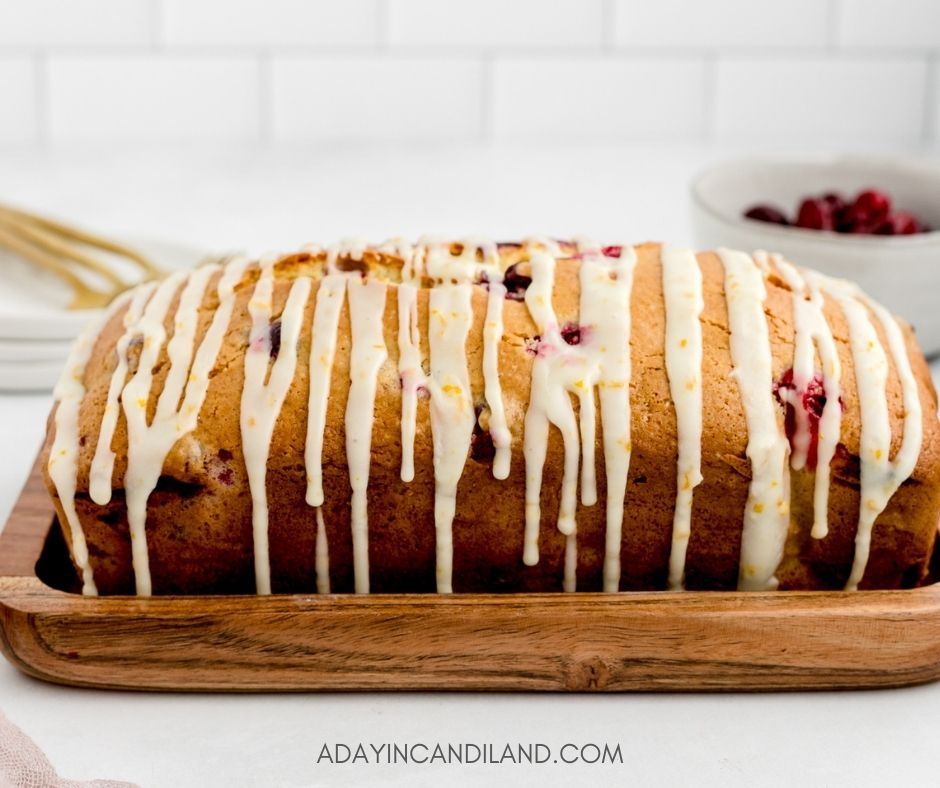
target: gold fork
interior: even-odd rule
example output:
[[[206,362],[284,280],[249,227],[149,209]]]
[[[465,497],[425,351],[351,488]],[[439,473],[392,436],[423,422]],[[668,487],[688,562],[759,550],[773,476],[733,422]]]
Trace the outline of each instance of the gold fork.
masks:
[[[21,210],[0,204],[0,248],[5,248],[25,260],[58,276],[72,288],[73,296],[68,308],[75,310],[101,308],[130,286],[105,262],[88,253],[94,250],[108,252],[131,262],[141,269],[144,281],[162,277],[163,271],[149,259],[129,247],[56,221]],[[104,289],[97,289],[89,285],[76,271],[84,269],[104,283]]]

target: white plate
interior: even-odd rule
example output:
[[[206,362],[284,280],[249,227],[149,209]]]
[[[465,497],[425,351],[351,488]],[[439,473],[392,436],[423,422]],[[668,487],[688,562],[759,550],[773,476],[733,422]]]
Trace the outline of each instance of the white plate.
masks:
[[[59,377],[65,362],[65,358],[59,360],[27,362],[0,362],[0,392],[48,391],[53,388]]]
[[[71,295],[68,286],[55,277],[5,253],[0,253],[0,339],[37,340],[70,340],[76,336],[84,325],[97,314],[97,310],[70,311],[66,308]],[[129,246],[143,253],[161,267],[167,270],[192,267],[207,254],[205,250],[182,244],[139,238],[121,239]],[[124,263],[120,270],[130,277],[134,272],[134,268]]]
[[[32,340],[0,339],[0,362],[17,362],[63,360],[67,357],[71,344],[71,340]]]

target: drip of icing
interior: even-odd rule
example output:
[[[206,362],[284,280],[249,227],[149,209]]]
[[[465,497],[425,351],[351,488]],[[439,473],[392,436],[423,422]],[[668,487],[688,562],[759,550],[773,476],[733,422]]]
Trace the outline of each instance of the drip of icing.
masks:
[[[363,281],[357,277],[348,279],[348,291],[352,346],[350,362],[350,386],[345,417],[345,428],[349,477],[352,490],[351,513],[355,593],[369,593],[369,583],[367,490],[370,470],[371,441],[378,372],[387,357],[382,316],[384,312],[386,293],[386,283],[376,280]]]
[[[123,294],[83,330],[73,345],[61,376],[54,389],[54,397],[57,404],[55,415],[55,435],[47,465],[48,474],[55,486],[71,537],[72,554],[83,581],[83,595],[98,595],[84,534],[75,506],[75,497],[77,482],[77,462],[80,448],[79,419],[80,406],[86,392],[83,380],[86,367],[101,330],[116,312],[127,304],[131,294]]]
[[[148,300],[157,288],[157,283],[149,282],[133,290],[130,302],[123,318],[124,332],[117,342],[116,349],[116,367],[111,376],[96,447],[90,470],[89,487],[89,495],[94,502],[103,506],[110,502],[112,494],[112,483],[115,454],[111,446],[119,412],[119,399],[126,380],[128,368],[128,350],[131,342],[138,335],[137,324],[141,317]]]
[[[323,594],[330,593],[329,559],[328,548],[328,543],[322,511],[322,507],[316,507],[316,521],[317,525],[315,555],[316,584],[318,593]]]
[[[703,353],[700,317],[704,308],[702,275],[695,254],[688,249],[663,244],[661,255],[666,324],[665,335],[665,364],[676,414],[678,451],[677,462],[677,489],[669,565],[668,586],[671,591],[684,589],[686,556],[691,530],[692,505],[694,490],[703,480],[701,472],[702,398],[702,363]]]
[[[763,309],[766,293],[763,274],[750,255],[721,248],[718,253],[725,271],[725,290],[730,332],[730,348],[733,364],[732,377],[736,380],[741,396],[748,433],[746,453],[751,465],[751,478],[743,522],[738,588],[742,590],[769,590],[777,587],[776,570],[782,558],[789,520],[789,478],[787,469],[789,444],[778,423],[773,393],[772,358],[767,322]]]
[[[262,261],[260,275],[248,306],[252,322],[248,348],[245,354],[245,380],[241,398],[240,421],[243,451],[252,499],[252,517],[256,586],[258,594],[271,594],[271,584],[268,542],[268,507],[266,481],[267,465],[274,428],[295,373],[297,358],[297,348],[303,321],[303,314],[311,287],[311,279],[304,277],[295,279],[291,286],[280,320],[281,328],[280,349],[272,365],[270,335],[276,258],[269,257]]]
[[[417,310],[420,270],[415,273],[415,250],[399,245],[395,250],[403,259],[403,281],[398,287],[398,320],[399,373],[402,388],[401,429],[402,455],[400,477],[405,483],[414,479],[414,446],[416,427],[418,392],[426,386],[426,377],[423,370],[420,346],[420,335]]]
[[[630,352],[631,317],[630,302],[634,270],[637,260],[635,249],[623,245],[619,258],[603,256],[594,245],[585,242],[578,245],[583,254],[580,275],[580,319],[583,339],[582,352],[595,354],[599,364],[597,384],[600,407],[607,493],[606,506],[606,537],[603,582],[604,592],[615,592],[619,590],[621,572],[620,557],[625,495],[632,450],[630,398],[631,365]],[[581,398],[582,434],[585,420],[595,423],[593,408],[584,408],[584,402],[593,405],[594,391],[590,387]],[[590,465],[593,473],[593,454],[584,453],[583,465]]]
[[[574,591],[577,566],[576,508],[578,464],[581,459],[581,501],[588,506],[596,501],[594,387],[599,389],[608,495],[604,589],[619,588],[619,551],[630,454],[630,295],[636,255],[629,246],[608,257],[589,242],[581,242],[579,344],[566,344],[551,305],[557,244],[538,239],[527,242],[533,279],[524,300],[541,336],[533,365],[531,395],[525,419],[526,499],[525,564],[537,563],[543,468],[551,424],[560,430],[564,444],[564,471],[557,527],[566,536],[564,589]],[[174,442],[194,429],[247,262],[238,261],[222,271],[218,285],[219,305],[201,342],[195,348],[199,311],[217,266],[174,275],[160,285],[145,285],[130,294],[90,476],[89,493],[99,503],[110,501],[114,459],[111,447],[120,402],[128,424],[128,467],[125,484],[138,594],[151,593],[145,529],[147,502]],[[814,342],[822,361],[827,402],[821,417],[813,536],[824,535],[830,462],[839,437],[839,367],[834,341],[823,314],[823,291],[838,301],[848,321],[862,414],[861,506],[853,567],[846,589],[856,589],[866,568],[874,522],[915,466],[922,443],[921,406],[902,331],[890,314],[852,285],[805,272],[776,257],[773,262],[794,292],[794,381],[799,391],[813,375]],[[471,287],[485,273],[489,291],[483,335],[483,378],[496,456],[492,473],[499,479],[508,475],[510,434],[506,425],[497,364],[505,292],[496,246],[470,238],[455,255],[449,243],[425,239],[418,251],[401,246],[404,284],[399,288],[399,370],[404,384],[409,375],[422,382],[416,287],[423,272],[441,282],[430,292],[431,414],[434,450],[438,591],[452,588],[452,531],[457,489],[469,449],[474,419],[465,344],[472,324]],[[352,490],[351,516],[356,592],[369,591],[367,492],[378,373],[387,356],[382,323],[387,285],[336,268],[339,255],[362,260],[366,242],[351,241],[327,251],[327,274],[320,283],[312,329],[310,370],[321,364],[323,374],[311,375],[306,453],[308,503],[316,507],[316,580],[319,593],[330,592],[328,547],[323,516],[322,453],[328,396],[340,314],[348,291],[352,342],[349,397],[345,416],[347,459]],[[772,391],[772,358],[763,307],[768,258],[721,250],[731,334],[731,354],[748,427],[747,455],[753,468],[743,529],[739,588],[773,588],[788,523],[788,444],[777,423]],[[248,309],[253,322],[241,403],[242,440],[252,497],[258,593],[270,593],[266,473],[274,427],[292,382],[310,279],[293,281],[280,323],[280,351],[271,363],[271,319],[275,260],[265,260]],[[662,252],[667,331],[666,364],[677,415],[679,480],[670,561],[670,587],[681,587],[694,487],[701,479],[701,273],[691,252],[666,246]],[[69,524],[86,594],[96,592],[74,503],[79,407],[85,392],[81,380],[99,328],[80,338],[57,390],[56,434],[48,467]],[[888,363],[873,320],[882,325],[901,385],[905,411],[902,445],[894,461],[889,461],[890,425],[886,391]],[[402,479],[413,477],[414,411],[402,395]],[[155,365],[165,344],[169,370],[151,422],[146,421]],[[805,466],[808,439],[802,432],[794,445],[793,468]],[[173,339],[166,343],[165,314],[179,292]],[[137,337],[143,339],[138,367],[128,379],[128,353]],[[569,395],[579,396],[580,425]]]
[[[506,288],[502,281],[503,273],[497,269],[489,272],[489,289],[483,335],[483,364],[484,394],[490,411],[489,428],[495,450],[493,462],[493,477],[502,481],[509,477],[511,457],[511,436],[506,419],[499,375],[498,362],[499,347],[503,334],[503,312],[506,293]]]
[[[144,338],[137,368],[125,385],[120,397],[128,432],[127,465],[124,484],[136,587],[138,595],[149,596],[152,591],[146,531],[147,507],[150,496],[157,484],[168,454],[177,441],[194,430],[209,384],[209,374],[214,366],[230,318],[235,287],[241,280],[246,265],[245,261],[236,261],[229,266],[219,280],[218,289],[219,303],[211,323],[197,349],[195,343],[200,309],[208,283],[220,272],[219,266],[205,266],[189,274],[174,275],[159,285],[133,329]],[[183,282],[185,282],[174,317],[174,334],[167,346],[167,376],[157,400],[153,419],[148,424],[147,413],[153,382],[153,371],[166,339],[164,324],[170,304]]]
[[[324,499],[322,480],[322,456],[327,406],[337,341],[338,326],[346,291],[346,276],[328,274],[320,281],[311,330],[311,346],[308,366],[309,380],[307,429],[305,443],[305,466],[307,478],[306,502],[315,507],[317,527],[316,556],[317,589],[319,593],[329,593],[330,588],[327,539],[323,522],[322,506]]]
[[[427,247],[425,261],[428,275],[442,281],[429,293],[429,317],[428,336],[430,352],[430,413],[434,452],[435,496],[436,569],[437,590],[441,593],[452,593],[453,535],[453,520],[455,515],[457,488],[470,448],[475,418],[467,364],[466,343],[473,320],[471,301],[472,283],[478,273],[477,250],[481,249],[493,259],[496,252],[492,245],[473,239],[463,240],[460,254],[452,255],[449,245],[435,243]]]
[[[430,411],[434,451],[435,497],[435,523],[437,554],[437,590],[449,594],[452,590],[452,529],[456,506],[457,487],[469,452],[475,418],[467,366],[465,346],[472,319],[470,283],[452,284],[444,283],[431,290],[429,297],[429,338],[431,371],[429,383],[431,392]]]
[[[572,535],[575,529],[576,477],[579,457],[578,430],[574,413],[566,388],[552,374],[559,365],[551,363],[551,358],[562,353],[573,359],[573,352],[565,350],[566,346],[560,334],[551,301],[554,278],[555,257],[539,248],[530,250],[532,282],[526,291],[525,302],[541,337],[533,364],[530,398],[524,424],[524,452],[526,464],[524,563],[531,566],[538,562],[538,539],[541,513],[540,497],[550,424],[554,424],[562,432],[565,456],[562,489],[557,526],[564,535]]]
[[[591,442],[591,449],[585,453],[585,464],[593,465],[594,422],[594,387],[600,375],[599,354],[594,351],[593,326],[583,326],[581,344],[570,347],[562,337],[552,303],[557,245],[540,239],[528,241],[532,281],[525,294],[525,304],[540,333],[539,345],[533,362],[530,398],[524,425],[524,453],[526,464],[526,515],[523,560],[527,566],[538,563],[538,540],[541,515],[540,498],[550,425],[555,425],[562,434],[564,449],[564,466],[557,527],[566,537],[565,571],[563,585],[565,591],[574,591],[576,587],[577,546],[575,517],[578,468],[580,451],[579,440]],[[582,503],[589,506],[597,501],[592,468],[582,474]],[[581,415],[580,430],[569,393],[579,396]],[[593,286],[590,282],[588,288],[582,288],[582,297],[592,298]],[[604,281],[596,274],[590,281]],[[628,342],[623,352],[630,354]]]
[[[126,384],[121,395],[121,403],[127,427],[127,467],[124,484],[137,595],[149,596],[152,592],[146,529],[148,499],[159,479],[167,453],[183,433],[183,426],[194,429],[197,413],[185,413],[185,426],[178,418],[177,410],[192,360],[198,311],[210,278],[218,271],[218,266],[199,268],[189,276],[184,271],[170,277],[160,284],[149,302],[136,328],[144,339],[137,368]],[[164,326],[170,304],[185,280],[174,319],[175,329],[167,351],[169,371],[163,388],[158,398],[152,423],[148,423],[148,404],[152,393],[153,371],[166,341],[166,330]]]
[[[815,355],[818,351],[822,369],[822,378],[826,401],[819,422],[817,441],[817,462],[814,481],[814,519],[811,534],[816,539],[824,538],[828,533],[828,507],[832,460],[840,437],[842,410],[840,403],[841,389],[841,367],[835,342],[823,310],[824,299],[817,283],[806,281],[797,268],[778,255],[772,255],[773,263],[792,291],[795,338],[793,369],[793,388],[790,403],[793,408],[796,428],[793,440],[791,466],[795,471],[805,468],[812,435],[807,414],[800,397],[815,376]],[[766,253],[756,251],[754,259],[767,261]]]
[[[327,274],[319,283],[311,332],[311,345],[309,361],[309,383],[307,428],[305,444],[305,466],[307,477],[306,501],[309,505],[317,507],[323,505],[324,497],[322,481],[322,456],[328,399],[337,342],[338,325],[345,297],[347,277],[335,274]]]
[[[860,456],[860,508],[852,569],[845,590],[856,590],[863,577],[869,558],[872,531],[877,518],[886,508],[892,496],[913,471],[920,453],[922,438],[922,410],[917,385],[907,353],[902,331],[889,311],[866,296],[857,286],[806,271],[808,279],[837,301],[848,323],[850,344],[854,360],[861,419]],[[891,439],[890,418],[887,398],[888,360],[871,318],[872,313],[883,328],[901,385],[904,414],[901,446],[893,461],[889,457]]]

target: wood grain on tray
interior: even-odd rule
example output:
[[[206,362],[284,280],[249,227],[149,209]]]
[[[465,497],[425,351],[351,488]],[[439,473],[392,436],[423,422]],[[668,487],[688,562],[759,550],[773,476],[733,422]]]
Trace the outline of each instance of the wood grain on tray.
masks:
[[[70,685],[157,690],[265,691],[270,690],[564,690],[581,691],[813,689],[891,687],[940,679],[940,586],[901,591],[752,593],[742,592],[408,595],[311,595],[87,598],[52,586],[74,584],[74,575],[37,465],[0,538],[0,647],[17,668],[44,680]]]

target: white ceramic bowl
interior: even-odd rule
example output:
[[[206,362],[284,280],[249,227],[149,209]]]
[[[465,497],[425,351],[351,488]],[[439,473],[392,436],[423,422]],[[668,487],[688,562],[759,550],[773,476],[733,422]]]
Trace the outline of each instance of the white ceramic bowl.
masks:
[[[940,355],[940,231],[908,236],[862,236],[810,230],[745,220],[742,213],[755,204],[773,204],[792,217],[802,197],[836,191],[850,198],[865,188],[877,188],[889,194],[896,208],[913,213],[933,228],[940,228],[940,163],[912,158],[856,156],[801,157],[746,157],[716,165],[700,174],[691,184],[692,214],[696,245],[700,248],[728,247],[751,251],[758,249],[782,253],[795,263],[858,282],[868,293],[913,324],[925,354]]]

